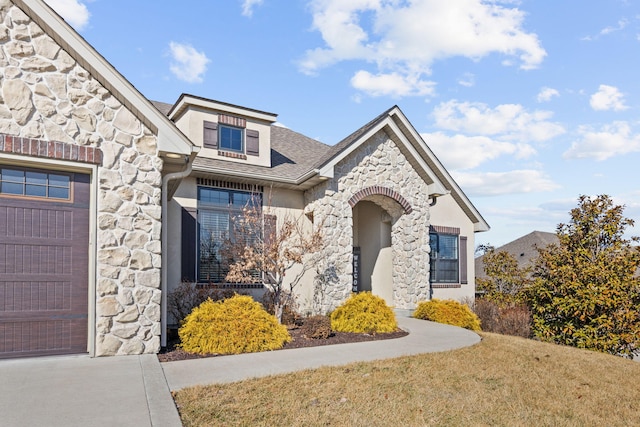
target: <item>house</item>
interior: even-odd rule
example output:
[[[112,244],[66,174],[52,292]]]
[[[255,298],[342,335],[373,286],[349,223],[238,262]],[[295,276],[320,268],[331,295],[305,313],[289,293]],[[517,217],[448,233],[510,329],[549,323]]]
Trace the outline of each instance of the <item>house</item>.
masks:
[[[0,110],[0,358],[88,352],[92,356],[156,353],[164,343],[168,321],[165,296],[182,281],[223,284],[225,267],[217,261],[215,244],[226,235],[237,211],[256,197],[269,212],[273,227],[288,216],[300,218],[308,229],[320,226],[326,241],[322,255],[328,279],[319,284],[313,271],[304,276],[297,295],[301,310],[331,311],[354,291],[370,290],[398,309],[413,309],[418,302],[434,297],[459,299],[475,295],[473,254],[474,233],[489,230],[488,225],[396,105],[331,147],[276,124],[275,114],[184,93],[174,104],[153,103],[145,98],[97,52],[41,0],[0,0],[0,66],[2,70]],[[260,295],[262,284],[232,285]]]
[[[496,251],[504,251],[510,254],[518,263],[518,268],[524,268],[532,265],[532,261],[538,256],[538,248],[544,248],[551,244],[558,244],[559,240],[556,233],[538,231],[534,231],[530,233],[504,245],[496,249]],[[476,278],[488,278],[485,272],[483,263],[484,255],[475,258],[475,264]]]

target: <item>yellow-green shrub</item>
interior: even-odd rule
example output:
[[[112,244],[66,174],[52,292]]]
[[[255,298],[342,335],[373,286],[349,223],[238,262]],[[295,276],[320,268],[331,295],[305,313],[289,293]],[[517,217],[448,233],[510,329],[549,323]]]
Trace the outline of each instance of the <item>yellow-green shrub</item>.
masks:
[[[426,320],[457,326],[476,331],[481,330],[479,318],[473,313],[469,307],[454,300],[447,300],[431,299],[433,300],[420,302],[413,315],[414,318]]]
[[[278,323],[276,318],[265,311],[262,305],[245,295],[235,295],[234,297],[221,301],[215,302],[209,299],[193,310],[185,319],[179,330],[179,334],[181,342],[180,347],[188,352],[202,354],[233,354],[274,350],[278,349],[291,340],[290,336],[285,326]]]
[[[336,331],[341,332],[364,333],[387,333],[397,330],[397,322],[393,310],[386,303],[383,299],[368,292],[362,292],[353,295],[331,314],[331,328]]]

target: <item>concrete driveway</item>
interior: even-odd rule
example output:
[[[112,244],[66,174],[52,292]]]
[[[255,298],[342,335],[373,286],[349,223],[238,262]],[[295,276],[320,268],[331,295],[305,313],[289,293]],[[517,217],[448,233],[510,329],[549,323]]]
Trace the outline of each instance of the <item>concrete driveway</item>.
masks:
[[[161,426],[174,427],[182,425],[156,355],[143,355],[100,358],[91,358],[87,356],[61,356],[0,361],[0,425],[7,427],[44,426],[85,427]]]

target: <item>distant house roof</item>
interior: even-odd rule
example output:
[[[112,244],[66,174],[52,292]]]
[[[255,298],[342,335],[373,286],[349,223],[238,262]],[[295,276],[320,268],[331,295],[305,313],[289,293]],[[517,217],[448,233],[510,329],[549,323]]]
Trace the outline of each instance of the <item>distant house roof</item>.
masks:
[[[536,231],[530,233],[504,245],[495,249],[497,251],[505,251],[513,256],[518,262],[520,268],[530,265],[531,261],[538,256],[537,248],[544,248],[551,244],[557,243],[560,241],[555,233]],[[487,278],[484,269],[483,261],[484,255],[475,259],[476,278]]]

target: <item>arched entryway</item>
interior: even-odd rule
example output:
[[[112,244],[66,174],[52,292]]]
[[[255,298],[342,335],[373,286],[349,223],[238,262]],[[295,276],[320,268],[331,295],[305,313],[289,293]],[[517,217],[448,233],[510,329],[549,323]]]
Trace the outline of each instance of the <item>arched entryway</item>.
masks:
[[[394,305],[393,288],[393,275],[394,255],[392,245],[394,224],[403,214],[411,212],[411,207],[405,199],[396,192],[385,187],[374,186],[364,189],[355,194],[349,201],[352,208],[353,226],[354,262],[353,269],[354,291],[369,291],[383,298],[390,305]]]

